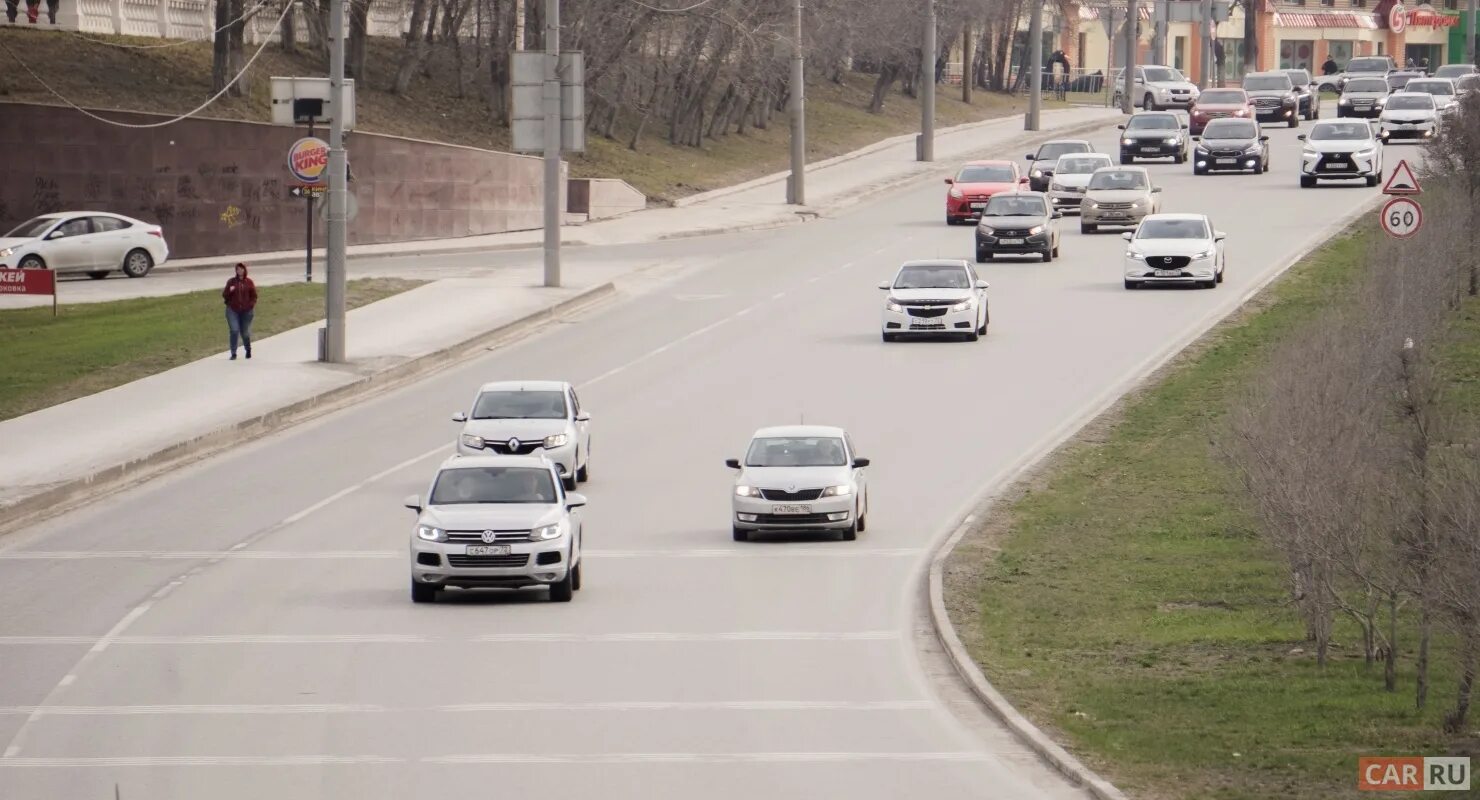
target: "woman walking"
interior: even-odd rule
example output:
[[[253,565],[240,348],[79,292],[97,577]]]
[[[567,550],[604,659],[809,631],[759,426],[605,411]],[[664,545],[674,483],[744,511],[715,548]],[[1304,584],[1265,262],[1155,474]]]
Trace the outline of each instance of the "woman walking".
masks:
[[[251,326],[256,302],[258,297],[254,282],[249,278],[247,265],[239,262],[235,267],[235,275],[227,281],[222,294],[226,307],[226,316],[229,328],[230,360],[236,360],[239,337],[245,348],[245,356],[248,360],[252,357],[251,336]]]

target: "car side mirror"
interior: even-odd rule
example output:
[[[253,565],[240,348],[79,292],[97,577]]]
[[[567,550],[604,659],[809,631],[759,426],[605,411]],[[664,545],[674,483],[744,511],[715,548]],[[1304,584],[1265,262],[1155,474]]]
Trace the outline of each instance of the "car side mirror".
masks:
[[[1030,183],[1030,179],[1025,176],[1018,180],[1019,185],[1026,185]]]
[[[881,290],[889,290],[891,287],[891,282],[885,281],[887,282],[882,282],[877,286]]]
[[[954,184],[954,178],[948,177],[944,179],[944,183],[948,185]]]
[[[1133,233],[1129,232],[1122,233],[1122,238],[1127,241],[1131,241],[1133,238]]]
[[[1261,135],[1257,138],[1261,142],[1269,142],[1269,135]]]
[[[1298,135],[1297,136],[1297,140],[1302,141],[1306,141],[1308,137],[1304,134],[1300,134]]]
[[[589,412],[582,411],[576,415],[575,420],[579,422],[588,422],[591,420],[591,416]]]
[[[739,459],[734,458],[730,458],[725,461],[726,466],[732,469],[740,469],[741,465]]]
[[[63,238],[67,235],[63,230],[57,229],[48,234],[45,238],[47,240],[53,240]]]
[[[571,510],[577,508],[584,507],[588,502],[585,495],[577,493],[569,493],[566,497],[566,509]]]
[[[868,467],[872,461],[867,458],[855,458],[853,461],[853,468],[861,468]]]
[[[1150,190],[1153,194],[1162,192],[1162,187],[1154,187]]]
[[[989,288],[989,284],[987,281],[978,279],[975,283],[975,288],[984,290]]]
[[[1215,241],[1224,241],[1226,238],[1226,234],[1220,231],[1215,233]]]
[[[1025,156],[1025,160],[1030,161],[1036,161],[1036,154],[1029,154]]]
[[[1064,216],[1060,210],[1054,209],[1051,215],[1051,219],[1060,219]]]
[[[1193,135],[1190,139],[1195,142],[1200,142],[1202,138],[1200,135]]]
[[[1127,127],[1123,124],[1119,124],[1115,127],[1120,130],[1125,130]]]
[[[451,416],[451,420],[455,422],[466,422],[468,418],[464,412],[456,412]]]
[[[403,503],[405,507],[418,513],[421,513],[423,509],[419,495],[414,494],[406,497]]]

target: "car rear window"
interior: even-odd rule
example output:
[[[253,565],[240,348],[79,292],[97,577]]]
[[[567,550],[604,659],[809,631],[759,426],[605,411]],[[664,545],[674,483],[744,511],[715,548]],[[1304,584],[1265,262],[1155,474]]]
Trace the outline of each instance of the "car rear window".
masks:
[[[964,167],[956,177],[957,183],[1011,183],[1015,181],[1014,171],[1011,166],[1001,165],[975,165]]]

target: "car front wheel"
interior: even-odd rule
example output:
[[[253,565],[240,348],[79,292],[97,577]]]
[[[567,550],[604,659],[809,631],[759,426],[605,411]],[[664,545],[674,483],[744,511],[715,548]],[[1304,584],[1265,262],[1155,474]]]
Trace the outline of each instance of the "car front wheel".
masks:
[[[550,585],[550,601],[555,602],[570,602],[573,597],[576,567],[572,566],[561,580]]]
[[[19,262],[18,267],[22,269],[47,269],[46,264],[39,256],[33,255],[28,255]]]
[[[750,532],[737,526],[732,526],[732,537],[735,542],[748,542],[750,537]]]
[[[1127,290],[1135,290],[1139,288],[1139,283],[1125,278],[1124,283],[1124,288]]]
[[[1313,176],[1302,175],[1300,178],[1300,188],[1312,188],[1316,186],[1316,180]]]

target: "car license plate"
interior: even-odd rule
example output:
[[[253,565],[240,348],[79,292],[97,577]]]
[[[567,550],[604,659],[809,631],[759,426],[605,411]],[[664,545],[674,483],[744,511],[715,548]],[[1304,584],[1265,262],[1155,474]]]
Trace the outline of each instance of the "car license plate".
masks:
[[[1155,147],[1144,147],[1144,146],[1140,148],[1141,152],[1156,152],[1161,148]]]
[[[986,203],[982,203],[971,203],[970,207],[974,210],[984,210]]]
[[[511,545],[469,545],[466,549],[466,555],[471,556],[496,556],[509,555],[511,552]]]
[[[1178,270],[1155,270],[1155,275],[1158,277],[1180,277],[1182,271]]]
[[[1126,218],[1126,214],[1121,212],[1103,212],[1101,216],[1108,219],[1122,219]]]
[[[1020,238],[1004,238],[999,241],[1004,245],[1020,245],[1024,244],[1025,240]]]
[[[1221,165],[1230,165],[1234,164],[1238,161],[1233,158],[1218,158],[1214,163]]]
[[[772,506],[772,513],[779,515],[798,515],[811,513],[811,507],[808,505],[794,504],[780,504]]]

